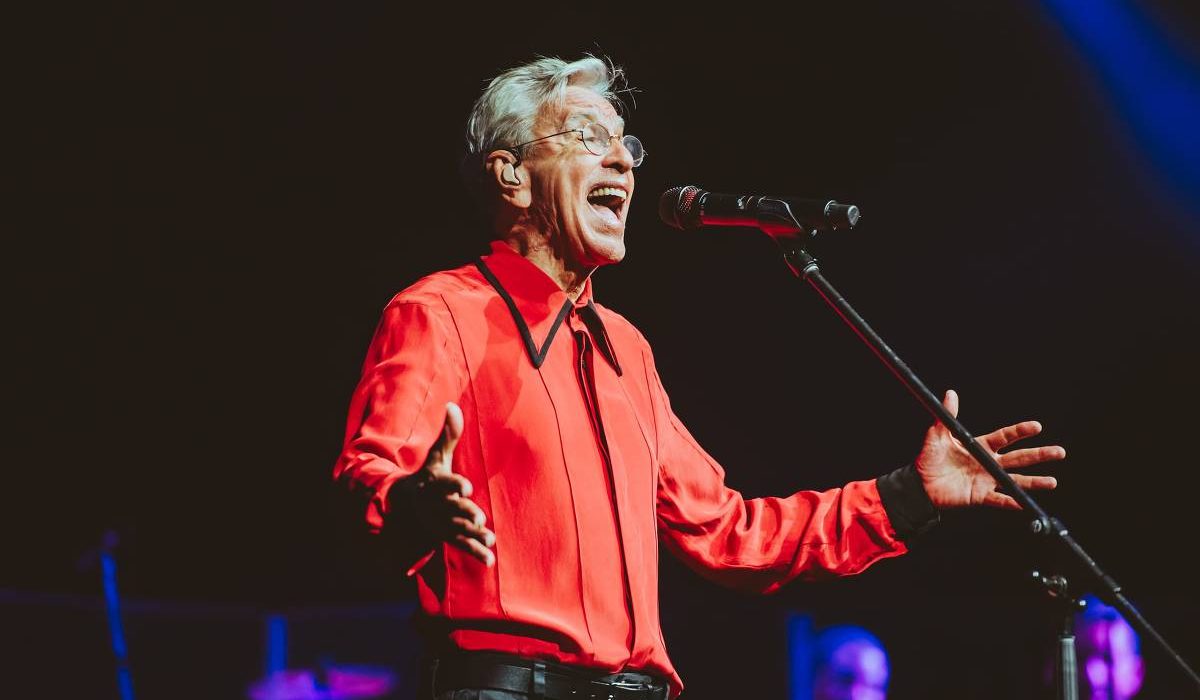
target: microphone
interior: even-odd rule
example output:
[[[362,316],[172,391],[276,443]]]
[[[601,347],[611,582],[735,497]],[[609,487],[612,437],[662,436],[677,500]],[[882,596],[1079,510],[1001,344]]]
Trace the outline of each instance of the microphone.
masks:
[[[705,226],[746,226],[759,228],[773,237],[791,237],[809,232],[852,229],[862,216],[857,206],[841,204],[833,200],[711,193],[692,185],[669,188],[660,198],[659,211],[661,220],[668,225],[685,231]]]

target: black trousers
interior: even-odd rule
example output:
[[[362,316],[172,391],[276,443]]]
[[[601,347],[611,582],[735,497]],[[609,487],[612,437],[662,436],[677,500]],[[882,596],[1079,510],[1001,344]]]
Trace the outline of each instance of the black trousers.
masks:
[[[488,689],[454,689],[444,690],[435,694],[419,695],[418,700],[473,700],[532,700],[532,696],[526,693]],[[647,683],[651,682],[651,677],[644,674],[623,674],[621,675]]]

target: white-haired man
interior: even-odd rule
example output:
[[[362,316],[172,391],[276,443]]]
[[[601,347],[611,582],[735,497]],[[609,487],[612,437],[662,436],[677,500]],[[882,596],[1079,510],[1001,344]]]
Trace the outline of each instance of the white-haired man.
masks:
[[[439,698],[512,697],[646,699],[676,695],[683,687],[668,658],[658,620],[658,542],[702,574],[730,586],[768,592],[794,578],[854,574],[880,559],[906,552],[904,540],[936,520],[938,509],[978,504],[1017,508],[942,426],[931,427],[915,464],[882,477],[823,492],[802,491],[785,498],[746,499],[724,485],[722,468],[700,448],[672,412],[646,340],[627,320],[593,301],[591,274],[625,256],[624,235],[636,168],[645,156],[641,142],[626,133],[613,87],[621,72],[591,56],[571,63],[544,57],[494,78],[474,106],[467,129],[469,163],[495,231],[490,254],[467,266],[430,275],[397,295],[384,310],[352,401],[343,451],[334,476],[368,497],[366,520],[374,531],[395,533],[417,579],[420,603],[433,648],[427,690]],[[1013,450],[998,457],[1005,467],[1021,467],[1065,456],[1059,446]],[[980,438],[995,452],[1041,429],[1027,421]],[[1054,488],[1049,477],[1015,476],[1026,489]],[[957,411],[957,396],[948,391],[946,405]]]

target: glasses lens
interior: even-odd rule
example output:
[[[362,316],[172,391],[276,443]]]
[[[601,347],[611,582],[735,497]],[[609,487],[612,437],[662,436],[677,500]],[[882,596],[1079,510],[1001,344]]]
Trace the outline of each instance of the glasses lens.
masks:
[[[634,167],[640,166],[645,158],[645,151],[641,142],[637,137],[631,135],[627,135],[622,138],[622,144],[629,152],[632,157]]]
[[[611,149],[612,135],[602,124],[592,123],[583,128],[583,137],[584,145],[590,153],[600,156],[607,155]],[[639,166],[645,158],[645,152],[639,139],[634,136],[626,135],[621,140],[624,147],[628,150],[632,157],[634,167]]]
[[[611,140],[611,134],[603,125],[596,123],[590,123],[583,130],[583,137],[584,145],[591,154],[602,156],[607,154],[610,148]]]

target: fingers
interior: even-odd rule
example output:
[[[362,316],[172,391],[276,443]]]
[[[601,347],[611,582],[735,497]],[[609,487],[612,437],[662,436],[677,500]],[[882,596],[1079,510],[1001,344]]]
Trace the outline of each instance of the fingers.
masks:
[[[1066,459],[1066,450],[1059,446],[1042,446],[1044,447],[1028,448],[1011,451],[997,456],[998,463],[1006,469],[1018,469],[1046,462]]]
[[[431,448],[425,463],[432,471],[447,474],[450,470],[453,453],[463,431],[463,417],[461,408],[449,401],[446,405],[446,415],[443,429],[437,440]]]
[[[435,518],[437,522],[450,523],[450,531],[454,533],[462,533],[478,535],[485,539],[489,536],[494,542],[494,535],[486,527],[486,517],[481,508],[470,499],[450,494],[442,503]]]
[[[1010,496],[999,492],[992,492],[983,499],[982,505],[992,507],[1009,510],[1021,510],[1021,507],[1017,501]]]
[[[495,556],[490,548],[495,544],[495,534],[481,525],[463,518],[454,518],[452,522],[454,530],[447,539],[449,543],[473,556],[489,567],[494,564]]]
[[[1054,477],[1042,476],[1034,476],[1012,475],[1013,480],[1018,486],[1027,491],[1042,490],[1051,490],[1057,487],[1057,481]]]
[[[484,526],[485,517],[481,509],[468,499],[452,498],[461,508],[461,514],[451,519],[451,530],[446,541],[476,558],[486,566],[491,567],[495,562],[495,555],[490,549],[495,543],[495,534]]]
[[[959,406],[959,399],[957,393],[951,389],[945,392],[942,404],[953,417],[957,417]],[[940,419],[935,421],[926,432],[926,441],[927,443],[942,435],[949,435],[949,430]]]
[[[452,495],[446,498],[443,508],[446,514],[450,517],[460,517],[468,520],[480,526],[486,524],[486,517],[481,508],[470,499]]]
[[[452,443],[451,450],[462,434],[464,421],[461,409],[455,402],[448,402],[446,406],[446,417],[444,433]]]
[[[424,488],[435,494],[446,496],[457,495],[469,499],[473,494],[473,485],[465,476],[452,472],[436,473],[425,483]]]
[[[1042,430],[1042,426],[1039,422],[1031,420],[1003,427],[977,439],[992,451],[997,451],[1019,440],[1039,434]]]
[[[452,522],[454,527],[455,535],[464,535],[478,540],[486,547],[491,547],[495,542],[495,534],[487,528],[472,521],[462,518],[454,518]]]
[[[493,552],[482,544],[478,539],[460,534],[449,540],[450,544],[466,552],[482,562],[485,566],[490,567],[494,565],[495,561],[495,556]]]
[[[470,499],[451,494],[441,503],[440,514],[434,516],[436,522],[444,523],[441,527],[441,539],[473,556],[490,568],[495,562],[495,555],[489,550],[496,542],[495,533],[486,527],[486,517],[481,508]]]
[[[945,393],[943,400],[943,405],[952,416],[957,417],[959,409],[959,397],[956,391],[952,389],[948,389]]]
[[[1013,475],[1013,481],[1024,491],[1049,490],[1056,488],[1058,482],[1054,477]],[[993,491],[984,497],[981,505],[1009,510],[1019,510],[1022,508],[1017,501],[1010,496],[998,491]]]

